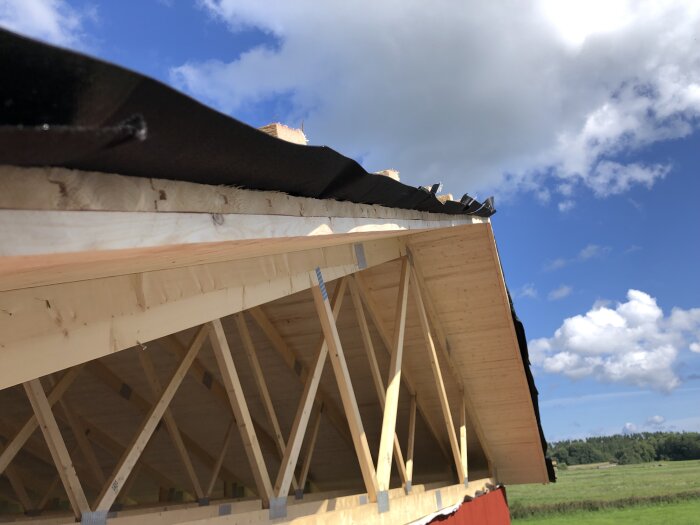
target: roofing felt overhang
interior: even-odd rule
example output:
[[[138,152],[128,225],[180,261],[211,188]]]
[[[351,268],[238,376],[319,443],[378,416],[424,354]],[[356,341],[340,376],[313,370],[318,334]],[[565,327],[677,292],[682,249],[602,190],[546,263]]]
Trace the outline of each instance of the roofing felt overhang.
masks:
[[[3,103],[0,115],[0,163],[21,166],[55,166],[203,183],[233,185],[250,189],[282,191],[297,196],[339,200],[448,214],[474,214],[487,217],[494,213],[491,201],[482,204],[473,200],[441,202],[431,193],[364,170],[358,163],[327,147],[305,147],[278,140],[234,119],[215,111],[155,80],[114,65],[73,52],[37,42],[0,29],[0,69],[3,73],[0,96]]]

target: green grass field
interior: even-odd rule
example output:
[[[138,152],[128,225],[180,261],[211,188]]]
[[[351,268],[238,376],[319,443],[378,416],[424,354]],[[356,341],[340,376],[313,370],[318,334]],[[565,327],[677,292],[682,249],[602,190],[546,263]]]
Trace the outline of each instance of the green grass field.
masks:
[[[551,525],[560,523],[573,524],[584,524],[633,523],[637,525],[660,523],[671,524],[700,524],[700,460],[677,462],[660,462],[604,468],[584,467],[558,471],[558,483],[547,485],[508,486],[508,499],[515,523]]]

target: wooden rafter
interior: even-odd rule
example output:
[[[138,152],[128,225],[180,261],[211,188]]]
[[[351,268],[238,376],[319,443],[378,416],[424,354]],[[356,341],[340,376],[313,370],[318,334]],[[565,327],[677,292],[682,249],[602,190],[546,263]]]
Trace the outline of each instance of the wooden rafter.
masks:
[[[463,482],[466,477],[462,464],[461,458],[461,454],[445,388],[442,373],[425,308],[419,286],[414,285],[412,288],[415,301],[417,308],[419,321],[425,340],[429,360],[437,390],[444,422],[446,427],[449,442],[459,479]]]
[[[464,474],[464,481],[467,482],[468,478],[468,464],[467,441],[466,411],[465,393],[461,391],[461,402],[459,415],[460,417],[460,458],[462,467]]]
[[[36,415],[32,415],[15,435],[7,444],[0,455],[0,473],[2,473],[16,455],[22,448],[39,424]],[[79,365],[70,369],[60,378],[47,397],[49,405],[52,406],[60,399],[77,377],[83,365]]]
[[[272,488],[269,476],[245,399],[242,388],[225,334],[220,320],[217,319],[209,323],[210,329],[210,338],[218,366],[220,370],[232,410],[243,442],[243,446],[250,465],[259,495],[265,507],[269,506],[270,499],[272,495]]]
[[[79,518],[90,509],[82,487],[76,473],[69,453],[66,446],[46,395],[39,379],[35,379],[22,384],[31,404],[53,460],[60,476],[75,516]]]
[[[184,467],[193,489],[198,499],[202,500],[205,496],[198,478],[188,451],[174,417],[170,408],[166,408],[163,417],[168,432]],[[162,387],[156,371],[150,358],[145,351],[141,351],[138,355],[143,370],[156,400],[162,396]]]
[[[299,356],[287,343],[265,313],[263,307],[255,307],[248,311],[266,336],[273,347],[282,358],[288,368],[292,370],[302,385],[306,384],[310,369],[303,364]],[[343,414],[331,394],[319,385],[315,400],[317,409],[323,404],[326,418],[332,423],[342,439],[351,447],[353,446],[351,437]],[[334,307],[334,314],[337,320],[343,299],[342,295]]]
[[[303,493],[309,471],[310,465],[319,431],[323,409],[323,405],[321,408],[315,411],[311,425],[311,431],[308,437],[308,443],[306,449],[299,476],[299,490]]]
[[[314,403],[328,352],[328,346],[323,334],[318,343],[313,366],[309,371],[295,416],[285,452],[275,484],[275,497],[284,498],[288,495],[292,477],[295,469]],[[341,278],[336,285],[331,303],[332,315],[338,314],[346,289],[346,278]]]
[[[380,308],[374,299],[367,285],[361,272],[354,275],[358,285],[358,289],[372,321],[382,339],[385,350],[389,353],[391,352],[391,343],[392,339],[389,331],[382,319],[381,320]],[[435,426],[432,418],[428,417],[428,411],[424,409],[419,399],[417,399],[417,409],[430,432],[433,436],[443,455],[446,459],[450,459],[450,455],[438,430]],[[416,395],[415,383],[408,370],[402,370],[402,381],[410,396]]]
[[[379,402],[380,409],[384,412],[385,404],[385,387],[378,364],[374,347],[359,293],[357,289],[357,285],[353,275],[349,279],[349,286],[356,316],[366,354],[368,358],[372,378]],[[400,442],[396,433],[394,433],[393,446],[393,455],[402,483],[406,484],[410,479],[407,474],[406,466],[401,449]]]
[[[28,494],[23,480],[14,465],[8,465],[4,473],[7,477],[20,505],[21,505],[26,513],[34,509],[32,501]]]
[[[260,395],[267,418],[273,431],[273,434],[277,447],[279,458],[283,458],[286,445],[285,439],[282,435],[277,416],[267,384],[265,380],[262,368],[260,365],[254,345],[248,329],[244,314],[241,312],[235,316],[236,322],[243,347],[248,359],[258,391]],[[297,490],[298,487],[296,479],[292,476],[292,487]]]
[[[395,316],[394,333],[385,402],[379,451],[377,461],[377,483],[380,491],[389,491],[392,458],[396,439],[396,423],[401,381],[401,368],[408,296],[409,278],[410,274],[408,260],[404,257],[402,261]]]
[[[210,480],[205,493],[205,498],[210,498],[220,471],[227,453],[228,452],[234,429],[236,427],[235,420],[232,420],[225,435],[223,443],[215,464],[213,468]]]
[[[334,373],[349,426],[369,500],[376,501],[377,495],[377,480],[374,465],[363,427],[342,346],[338,333],[335,320],[322,277],[320,269],[317,269],[316,283],[310,288],[327,346]]]
[[[95,512],[107,512],[118,495],[162,417],[192,362],[200,349],[208,331],[207,325],[202,325],[199,330],[186,355],[181,361],[172,376],[158,401],[151,410],[114,470],[107,483],[98,498],[95,507]]]
[[[407,441],[406,464],[406,469],[408,481],[412,484],[412,480],[414,460],[415,431],[416,415],[416,395],[411,396],[409,418],[408,437]]]

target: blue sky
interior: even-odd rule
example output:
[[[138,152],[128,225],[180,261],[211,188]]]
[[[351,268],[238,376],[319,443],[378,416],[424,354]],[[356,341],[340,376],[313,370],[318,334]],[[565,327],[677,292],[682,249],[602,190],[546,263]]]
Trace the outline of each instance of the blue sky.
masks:
[[[447,193],[495,194],[498,211],[493,221],[506,278],[529,339],[546,434],[549,440],[640,430],[700,430],[700,176],[700,52],[694,38],[700,25],[700,9],[692,2],[570,1],[524,1],[518,13],[504,4],[434,2],[429,13],[419,1],[350,4],[229,0],[124,0],[116,3],[81,0],[0,0],[0,25],[97,56],[157,78],[255,127],[276,120],[304,128],[312,143],[327,144],[362,162],[368,170],[398,168],[405,183],[416,185],[443,181]]]

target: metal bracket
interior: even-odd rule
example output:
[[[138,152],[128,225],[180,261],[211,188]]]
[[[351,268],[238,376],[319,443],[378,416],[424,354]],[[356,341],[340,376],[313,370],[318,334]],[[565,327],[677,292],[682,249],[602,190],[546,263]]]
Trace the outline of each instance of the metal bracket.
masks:
[[[287,516],[287,497],[281,497],[279,498],[271,498],[270,501],[269,515],[270,519],[283,518]]]
[[[389,495],[388,491],[378,491],[377,494],[377,500],[378,512],[381,513],[387,512],[390,510],[389,501]]]
[[[92,525],[106,525],[108,515],[108,511],[96,511],[94,512],[86,512],[82,514],[81,519],[81,524]]]

